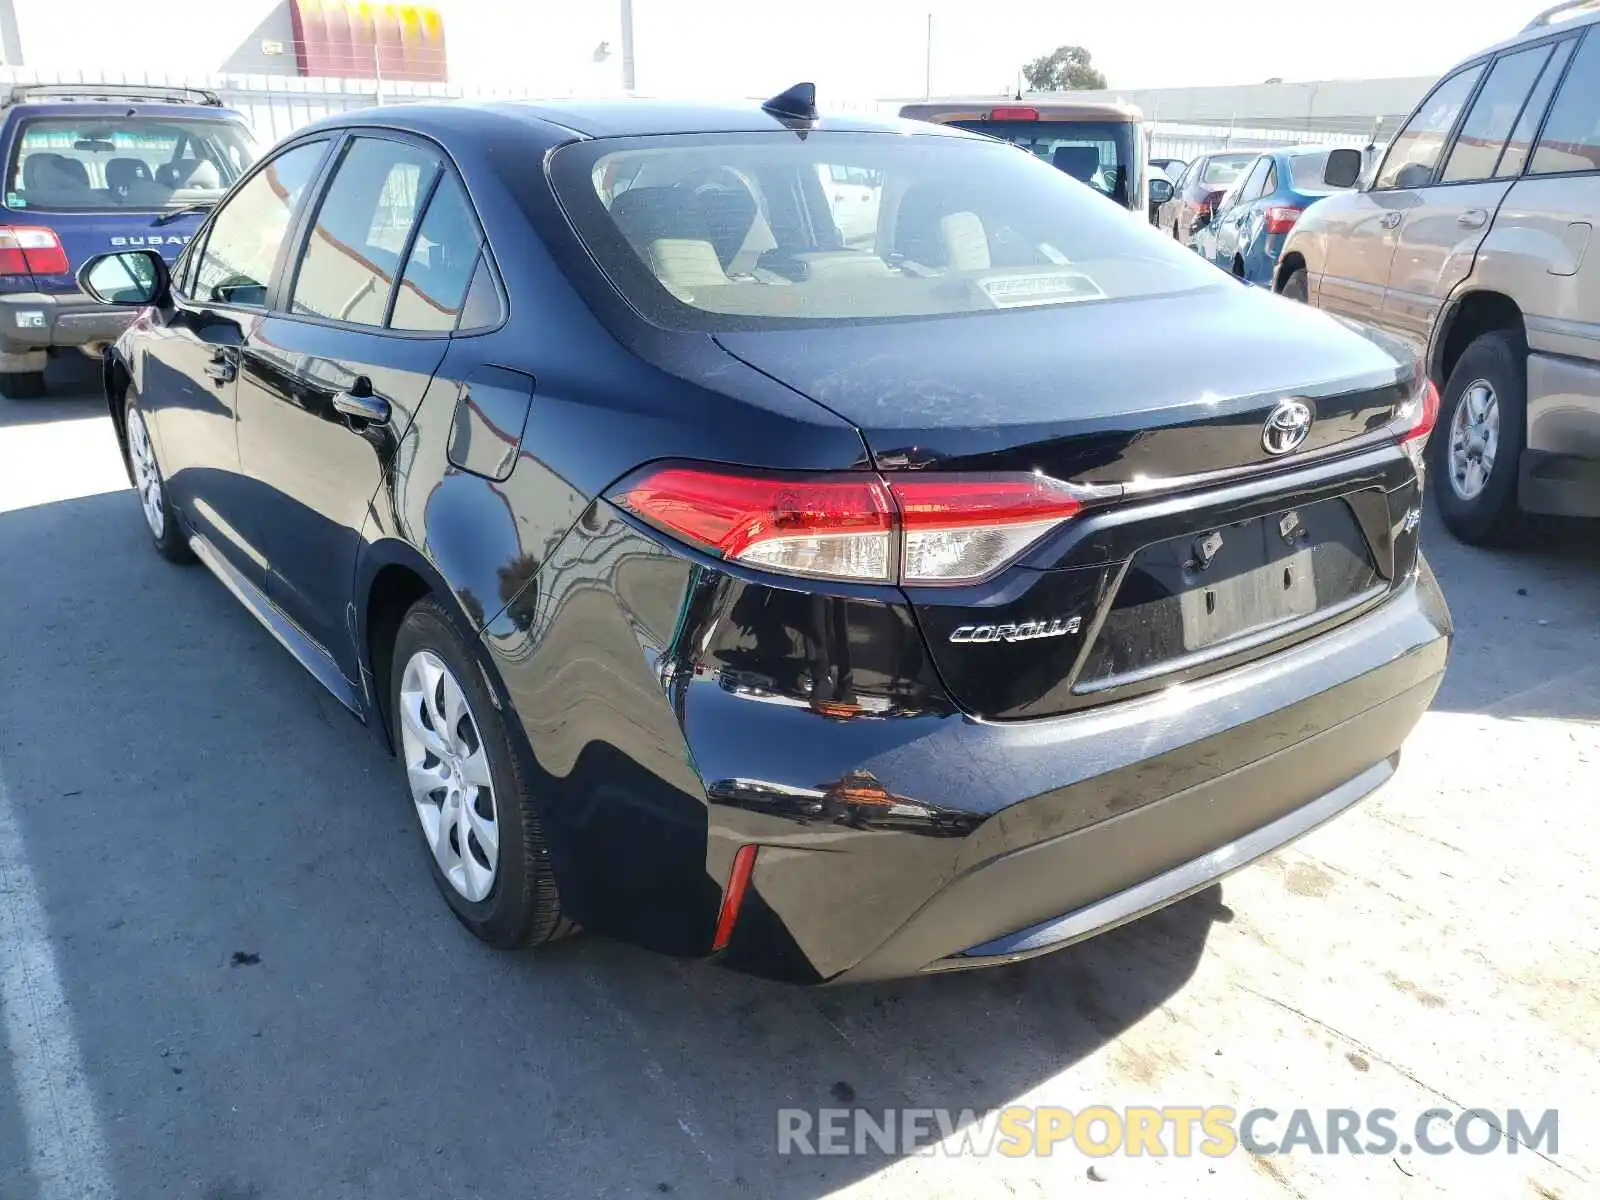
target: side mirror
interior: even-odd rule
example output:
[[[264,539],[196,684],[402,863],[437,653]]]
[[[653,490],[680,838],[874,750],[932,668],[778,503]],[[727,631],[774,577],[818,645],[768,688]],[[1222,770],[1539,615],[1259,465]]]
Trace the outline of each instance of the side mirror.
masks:
[[[1152,203],[1163,204],[1171,200],[1174,194],[1174,186],[1169,179],[1152,179],[1149,184],[1149,196]]]
[[[84,263],[77,273],[77,281],[81,290],[95,300],[106,304],[137,307],[164,303],[170,298],[170,271],[165,261],[157,252],[149,250],[129,250],[95,256]]]
[[[1358,150],[1346,148],[1341,148],[1330,151],[1324,170],[1323,180],[1328,187],[1339,189],[1347,189],[1355,187],[1360,179],[1364,165],[1362,153]]]

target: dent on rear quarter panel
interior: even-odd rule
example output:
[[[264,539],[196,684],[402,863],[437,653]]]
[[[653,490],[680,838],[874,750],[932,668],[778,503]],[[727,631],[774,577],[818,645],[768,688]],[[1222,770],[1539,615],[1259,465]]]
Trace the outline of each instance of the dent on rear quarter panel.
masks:
[[[989,814],[919,801],[926,779],[877,764],[959,718],[942,691],[907,606],[859,588],[830,596],[827,584],[792,590],[667,548],[599,501],[585,514],[540,572],[535,600],[514,604],[485,631],[485,642],[527,736],[539,792],[562,854],[557,880],[579,923],[671,954],[707,954],[732,856],[745,843],[763,847],[728,958],[747,970],[814,983],[859,961],[940,882],[952,877],[965,837]],[[865,705],[857,716],[841,715],[823,701]]]
[[[617,520],[605,521],[597,506],[543,566],[536,589],[506,610],[485,632],[485,641],[529,744],[538,792],[569,870],[556,865],[564,902],[580,924],[672,953],[701,953],[708,949],[722,890],[707,870],[708,819],[703,790],[659,671],[660,654],[673,640],[679,614],[691,586],[692,566]]]

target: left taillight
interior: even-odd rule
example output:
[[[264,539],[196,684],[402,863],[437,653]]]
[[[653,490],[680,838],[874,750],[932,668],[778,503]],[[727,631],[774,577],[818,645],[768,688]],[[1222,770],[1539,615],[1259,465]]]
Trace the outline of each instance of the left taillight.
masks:
[[[1039,474],[962,475],[930,473],[882,476],[865,472],[818,474],[745,472],[714,465],[673,463],[647,468],[612,490],[611,499],[646,522],[702,550],[736,562],[791,575],[862,582],[947,585],[977,582],[1002,569],[1046,534],[1081,511],[1084,499],[1073,486]]]
[[[1265,215],[1265,231],[1270,235],[1279,235],[1286,234],[1292,230],[1304,210],[1298,207],[1273,205],[1267,208]]]
[[[1426,449],[1429,437],[1437,424],[1441,401],[1439,392],[1432,380],[1422,375],[1410,398],[1398,408],[1390,424],[1398,442],[1411,459],[1419,474],[1424,470]]]
[[[0,226],[0,275],[57,275],[70,273],[70,264],[64,248],[56,232],[45,227]]]

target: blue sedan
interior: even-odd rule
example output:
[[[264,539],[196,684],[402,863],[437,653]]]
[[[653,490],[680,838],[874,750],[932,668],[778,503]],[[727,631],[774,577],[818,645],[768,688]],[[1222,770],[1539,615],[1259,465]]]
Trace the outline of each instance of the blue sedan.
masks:
[[[1339,159],[1348,156],[1336,156],[1334,170],[1329,172],[1330,146],[1278,150],[1261,154],[1239,178],[1239,182],[1218,202],[1217,217],[1195,238],[1194,247],[1215,265],[1250,283],[1270,288],[1274,268],[1286,238],[1303,211],[1319,198],[1354,186],[1354,180],[1341,175]]]

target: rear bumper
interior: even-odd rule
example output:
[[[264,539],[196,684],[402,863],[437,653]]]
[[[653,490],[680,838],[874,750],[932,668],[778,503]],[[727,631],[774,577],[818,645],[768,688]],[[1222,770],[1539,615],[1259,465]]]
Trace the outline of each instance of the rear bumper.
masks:
[[[77,291],[59,294],[38,292],[0,294],[0,354],[8,358],[35,357],[42,367],[43,352],[53,347],[84,347],[97,355],[102,346],[115,340],[133,320],[137,310],[102,304]],[[0,368],[12,370],[32,370],[39,366],[8,365],[0,358]]]
[[[1445,669],[1452,626],[1442,597],[1427,566],[1377,610],[1347,626],[1274,657],[1168,693],[1054,720],[995,726],[964,720],[909,747],[923,766],[911,770],[895,751],[859,768],[906,802],[987,812],[964,836],[936,837],[898,831],[773,844],[763,838],[746,905],[723,961],[740,969],[812,981],[860,982],[1009,962],[1058,949],[1170,903],[1296,838],[1369,794],[1392,775],[1402,743],[1431,701]],[[914,780],[938,798],[905,787]],[[728,835],[757,841],[750,829]]]

